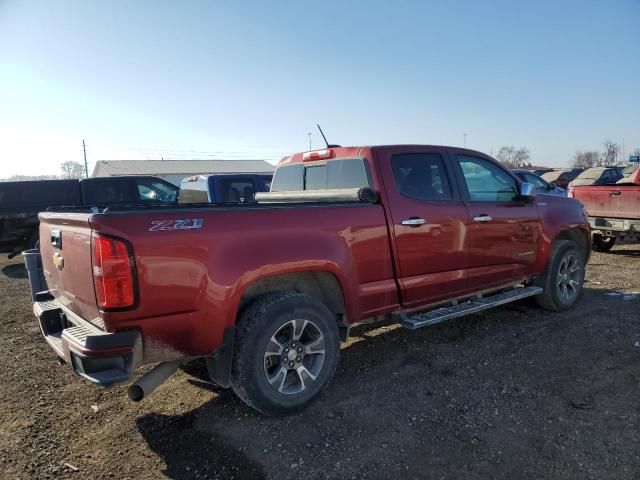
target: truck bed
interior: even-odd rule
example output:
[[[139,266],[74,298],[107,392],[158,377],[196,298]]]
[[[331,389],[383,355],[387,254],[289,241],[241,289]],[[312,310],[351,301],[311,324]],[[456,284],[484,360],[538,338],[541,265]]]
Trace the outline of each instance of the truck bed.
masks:
[[[82,211],[45,212],[40,214],[41,251],[47,284],[57,301],[71,311],[106,331],[137,329],[143,333],[145,363],[173,357],[204,356],[220,345],[225,326],[232,325],[236,320],[225,313],[237,310],[228,306],[240,304],[243,286],[263,274],[297,272],[302,268],[333,271],[350,298],[358,299],[345,314],[353,319],[373,315],[398,303],[398,294],[394,276],[384,211],[381,205],[362,202],[262,205],[200,206],[139,208],[122,206],[97,213]],[[135,309],[119,311],[101,311],[96,303],[92,275],[93,269],[90,244],[96,234],[121,238],[132,246],[137,280],[137,301]],[[57,231],[60,236],[58,247],[48,240]],[[167,352],[168,344],[176,351]]]

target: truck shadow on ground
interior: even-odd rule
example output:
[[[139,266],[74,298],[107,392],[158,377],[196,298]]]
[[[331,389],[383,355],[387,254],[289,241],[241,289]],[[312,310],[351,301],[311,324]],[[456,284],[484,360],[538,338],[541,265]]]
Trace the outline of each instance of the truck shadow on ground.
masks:
[[[3,267],[1,271],[5,275],[10,278],[27,278],[27,273],[24,264],[8,264]]]
[[[412,478],[417,477],[514,475],[526,466],[541,474],[571,453],[572,441],[567,439],[568,452],[548,440],[563,435],[567,426],[549,421],[561,416],[583,435],[585,412],[589,412],[590,430],[597,407],[610,401],[593,395],[617,397],[615,388],[603,389],[593,378],[613,378],[606,373],[617,362],[638,362],[621,354],[614,358],[606,324],[592,321],[589,317],[616,308],[638,308],[605,295],[602,290],[586,289],[579,306],[568,313],[548,313],[521,302],[412,332],[390,324],[354,328],[354,340],[341,351],[340,367],[332,384],[309,408],[297,414],[276,418],[264,417],[242,404],[230,391],[220,389],[207,382],[203,364],[188,365],[191,385],[209,390],[216,395],[205,404],[185,414],[170,416],[151,413],[137,419],[138,430],[166,465],[165,475],[171,479],[214,478]],[[635,433],[627,427],[607,428],[601,433],[614,432],[611,442],[630,441]],[[567,478],[579,473],[579,467],[569,461]],[[594,459],[594,471],[602,470]],[[421,455],[410,454],[421,449]]]
[[[613,255],[625,257],[640,257],[640,249],[636,249],[632,250],[628,249],[622,250],[611,249],[607,254],[608,255]]]

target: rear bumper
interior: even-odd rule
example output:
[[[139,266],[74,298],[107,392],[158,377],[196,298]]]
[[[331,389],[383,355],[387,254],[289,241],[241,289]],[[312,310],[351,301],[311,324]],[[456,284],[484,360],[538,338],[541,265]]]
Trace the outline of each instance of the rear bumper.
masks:
[[[594,217],[589,217],[589,221],[592,231],[598,231],[625,232],[631,234],[640,234],[640,219],[626,219],[616,218]]]
[[[100,386],[107,386],[128,381],[136,368],[142,361],[142,345],[141,336],[138,331],[126,331],[114,333],[104,332],[67,309],[59,301],[44,297],[43,292],[38,295],[33,306],[43,337],[60,358],[71,366],[77,374]]]

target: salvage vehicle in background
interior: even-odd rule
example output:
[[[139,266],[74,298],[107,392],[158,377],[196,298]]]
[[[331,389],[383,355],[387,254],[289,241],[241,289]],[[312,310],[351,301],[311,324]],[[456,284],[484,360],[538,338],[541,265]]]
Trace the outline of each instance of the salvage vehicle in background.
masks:
[[[51,207],[70,206],[98,206],[103,208],[110,205],[164,203],[175,204],[177,200],[178,187],[160,178],[151,176],[115,176],[82,179],[0,182],[0,253],[10,253],[9,258],[34,247],[38,241],[38,213]]]
[[[581,293],[590,246],[590,229],[581,204],[573,199],[550,196],[536,198],[532,185],[522,182],[491,157],[476,151],[453,147],[398,145],[394,146],[337,147],[300,153],[282,159],[276,170],[270,192],[255,194],[256,203],[234,204],[114,207],[96,213],[86,209],[64,209],[40,213],[41,248],[42,262],[49,290],[35,293],[34,311],[47,344],[82,377],[101,386],[129,381],[139,365],[161,362],[129,387],[129,397],[140,401],[187,360],[204,357],[211,380],[221,386],[230,387],[244,402],[266,415],[296,411],[313,400],[336,372],[341,340],[345,340],[353,323],[391,319],[412,330],[531,296],[543,308],[559,311],[573,307]]]
[[[578,200],[585,206],[593,234],[593,249],[600,252],[608,252],[618,240],[630,239],[635,240],[640,240],[640,166],[632,165],[625,168],[622,172],[622,176],[615,184],[605,185],[586,185],[572,186],[569,191],[569,196]]]
[[[622,169],[618,167],[591,167],[593,168],[586,169],[570,182],[570,186],[595,185],[601,185],[614,184],[623,177]]]
[[[573,169],[569,169],[555,170],[545,173],[541,175],[542,179],[549,183],[552,183],[558,187],[566,190],[570,182],[576,178],[583,170],[575,168]]]
[[[519,179],[534,186],[538,194],[562,196],[567,196],[567,191],[559,187],[555,184],[546,182],[544,179],[528,170],[520,169],[512,169],[511,172],[515,174]]]
[[[180,184],[179,203],[250,203],[255,201],[254,197],[255,193],[269,191],[273,174],[245,173],[226,174],[197,175],[184,178]]]

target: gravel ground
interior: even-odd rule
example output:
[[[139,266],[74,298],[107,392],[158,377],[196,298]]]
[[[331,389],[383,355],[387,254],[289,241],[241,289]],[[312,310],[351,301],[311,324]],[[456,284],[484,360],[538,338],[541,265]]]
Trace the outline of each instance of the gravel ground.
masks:
[[[124,387],[102,390],[74,376],[68,367],[61,367],[40,336],[32,314],[26,277],[19,259],[0,261],[0,349],[3,358],[0,373],[0,479],[204,478],[343,479],[501,478],[640,479],[640,295],[623,295],[618,292],[640,292],[640,245],[617,246],[609,254],[594,254],[589,265],[584,296],[573,311],[551,315],[522,302],[413,332],[390,325],[358,328],[343,349],[337,376],[318,402],[300,414],[279,418],[264,418],[239,402],[232,394],[205,383],[203,365],[196,363],[175,375],[140,405],[128,402]]]

